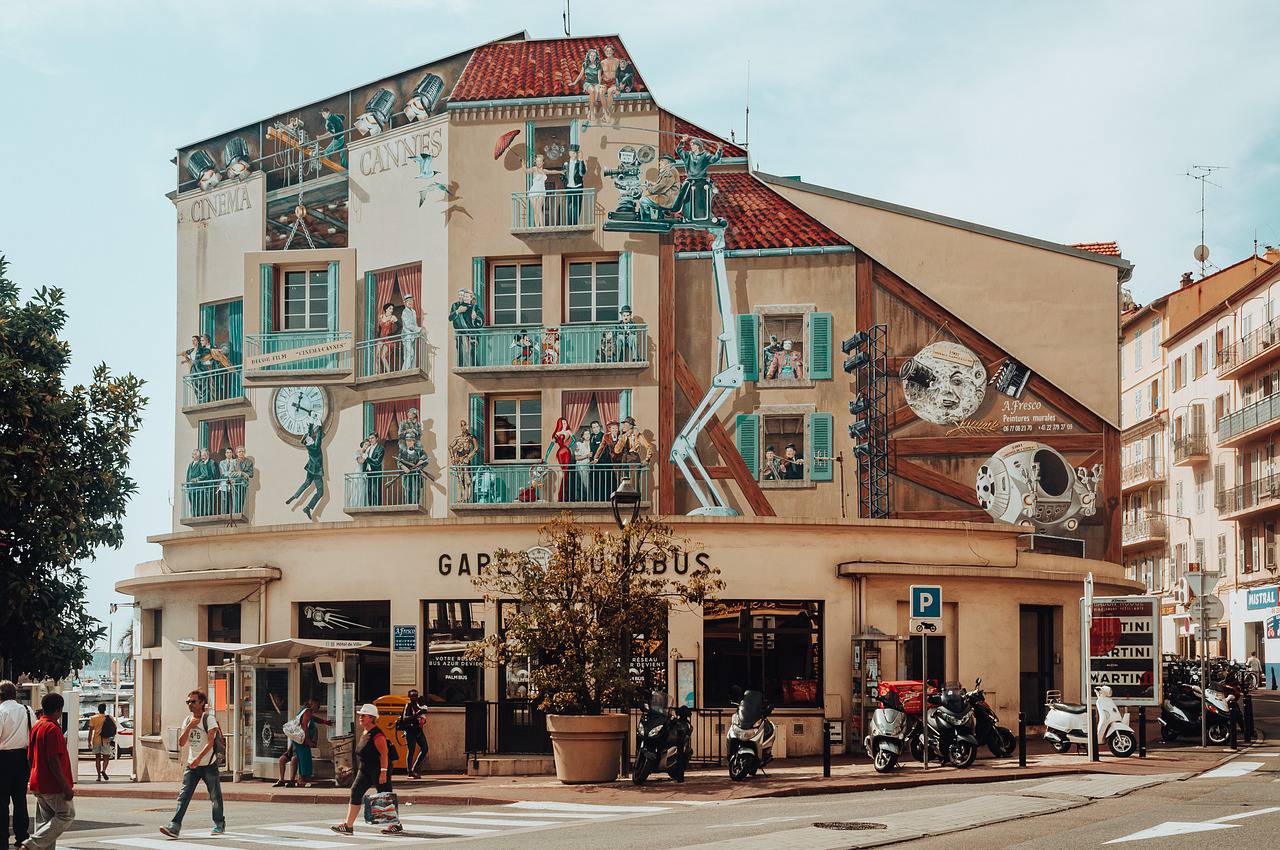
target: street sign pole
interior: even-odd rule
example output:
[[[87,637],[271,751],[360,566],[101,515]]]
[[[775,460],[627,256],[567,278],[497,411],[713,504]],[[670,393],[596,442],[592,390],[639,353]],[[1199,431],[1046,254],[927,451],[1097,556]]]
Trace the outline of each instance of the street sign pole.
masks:
[[[921,632],[922,674],[922,697],[921,708],[923,721],[923,768],[926,772],[929,768],[929,733],[928,720],[929,716],[928,707],[928,665],[927,642],[927,632]]]
[[[1197,599],[1200,603],[1200,619],[1201,671],[1200,675],[1201,707],[1200,715],[1201,725],[1201,747],[1206,748],[1208,743],[1207,734],[1206,699],[1208,685],[1207,676],[1207,630],[1206,626],[1208,605],[1204,604],[1205,600],[1201,597]]]
[[[1091,677],[1091,647],[1093,592],[1093,575],[1090,571],[1085,578],[1084,623],[1082,645],[1082,659],[1084,672],[1083,676],[1086,701],[1086,721],[1088,729],[1088,745],[1090,759],[1095,751],[1095,725],[1093,717],[1093,695]]]
[[[927,636],[929,631],[937,630],[942,621],[942,589],[940,585],[913,585],[909,587],[910,601],[909,629],[920,634],[922,682],[921,707],[923,743],[923,769],[929,770],[929,740],[928,665]]]

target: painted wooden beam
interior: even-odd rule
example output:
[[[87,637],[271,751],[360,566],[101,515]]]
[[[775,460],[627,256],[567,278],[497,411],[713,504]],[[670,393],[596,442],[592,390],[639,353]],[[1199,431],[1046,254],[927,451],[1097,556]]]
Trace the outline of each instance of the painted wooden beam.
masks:
[[[992,518],[987,512],[980,509],[957,509],[955,510],[933,510],[901,511],[893,513],[894,518],[913,520],[946,521],[993,522]]]
[[[956,481],[939,472],[917,463],[900,458],[898,458],[892,470],[894,474],[901,478],[975,507],[980,507],[974,485]]]
[[[993,454],[1021,437],[1017,435],[998,434],[989,436],[900,437],[891,439],[899,456],[932,456]],[[1104,433],[1075,433],[1071,434],[1036,434],[1034,439],[1064,452],[1100,450],[1104,443]]]

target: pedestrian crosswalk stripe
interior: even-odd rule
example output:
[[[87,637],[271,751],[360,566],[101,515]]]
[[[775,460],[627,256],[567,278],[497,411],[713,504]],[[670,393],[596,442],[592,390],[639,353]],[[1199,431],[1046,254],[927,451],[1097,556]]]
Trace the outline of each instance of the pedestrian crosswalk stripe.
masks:
[[[594,814],[574,813],[521,810],[519,811],[492,811],[474,812],[473,814],[486,817],[521,818],[532,816],[540,818],[551,818],[574,821],[581,820],[592,820],[609,817],[607,814]]]
[[[1264,766],[1262,762],[1242,761],[1233,761],[1200,775],[1200,779],[1219,778],[1237,778],[1248,774]]]
[[[630,806],[548,802],[519,801],[511,804],[510,808],[553,811],[604,814],[627,814],[658,813],[667,811],[667,807],[645,806]]]
[[[468,816],[401,815],[401,821],[407,823],[450,823],[464,826],[468,825],[481,826],[539,826],[564,825],[555,821],[541,820],[517,819],[513,818],[499,819]]]
[[[327,828],[293,824],[291,825],[264,825],[262,828],[274,831],[323,836],[334,836],[338,834]],[[403,838],[373,834],[365,834],[357,830],[361,839],[375,841],[402,842]],[[203,850],[208,850],[209,845],[197,845]],[[173,844],[166,844],[166,848],[172,848]],[[179,848],[175,850],[189,850],[189,848]]]
[[[177,840],[171,840],[141,836],[106,840],[102,843],[118,845],[146,850],[196,850],[208,850],[210,845],[193,843]]]
[[[333,840],[298,839],[281,836],[267,836],[241,832],[232,832],[228,831],[218,838],[219,841],[231,841],[274,846],[282,848],[293,848],[297,850],[332,850],[332,848],[351,847],[350,843]],[[188,833],[189,838],[214,838],[209,830]],[[166,847],[173,846],[166,842]],[[333,833],[335,839],[340,837]]]
[[[413,824],[413,832],[415,836],[424,832],[435,835],[470,836],[489,835],[499,831],[491,828],[470,828],[430,823],[422,824]],[[376,837],[372,833],[379,833],[384,825],[375,825],[355,824],[356,834],[360,837]],[[405,825],[405,834],[409,833],[409,826]]]

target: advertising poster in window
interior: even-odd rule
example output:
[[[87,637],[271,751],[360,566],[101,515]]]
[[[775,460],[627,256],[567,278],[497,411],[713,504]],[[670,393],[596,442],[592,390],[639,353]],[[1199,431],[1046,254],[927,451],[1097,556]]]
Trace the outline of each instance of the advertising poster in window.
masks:
[[[1103,685],[1110,687],[1116,704],[1136,706],[1160,706],[1161,653],[1160,648],[1160,600],[1153,596],[1130,596],[1126,597],[1095,597],[1092,606],[1092,618],[1089,633],[1089,681],[1092,689]]]
[[[289,671],[288,667],[266,667],[255,670],[254,727],[254,758],[276,759],[285,752],[287,739],[282,730],[283,724],[290,719],[288,705]]]
[[[477,601],[441,601],[423,603],[426,628],[425,639],[427,652],[425,678],[426,682],[426,696],[430,704],[458,706],[470,701],[483,699],[483,660],[466,657],[466,651],[474,643],[484,639],[483,604]]]
[[[667,690],[667,664],[666,635],[651,638],[641,633],[633,636],[633,648],[629,672],[630,680],[640,686],[644,695],[654,690]]]

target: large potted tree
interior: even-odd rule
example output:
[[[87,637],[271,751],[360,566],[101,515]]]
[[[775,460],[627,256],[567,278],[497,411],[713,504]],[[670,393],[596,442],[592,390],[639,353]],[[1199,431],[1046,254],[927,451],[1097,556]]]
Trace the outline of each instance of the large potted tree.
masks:
[[[645,684],[630,675],[631,660],[638,640],[665,633],[669,611],[675,606],[700,606],[722,586],[715,568],[695,566],[682,557],[689,547],[686,541],[676,538],[670,526],[644,516],[616,531],[580,523],[566,513],[544,525],[539,532],[541,544],[527,551],[498,549],[484,574],[472,579],[487,601],[518,602],[503,610],[503,629],[470,648],[470,654],[494,665],[527,658],[530,666],[529,691],[538,708],[546,713],[558,779],[566,783],[609,782],[617,778],[624,738],[629,729],[629,708],[637,703]]]

